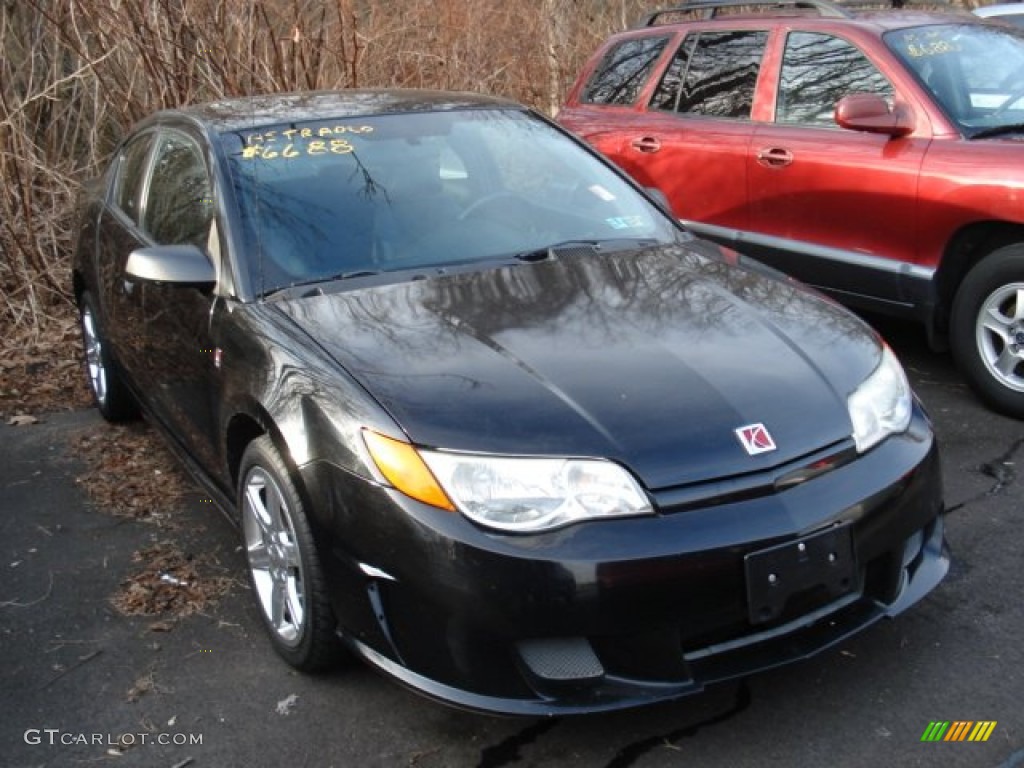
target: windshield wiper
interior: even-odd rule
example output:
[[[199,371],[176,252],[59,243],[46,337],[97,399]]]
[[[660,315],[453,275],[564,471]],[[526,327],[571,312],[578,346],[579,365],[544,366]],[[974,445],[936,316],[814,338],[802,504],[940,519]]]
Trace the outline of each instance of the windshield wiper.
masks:
[[[988,138],[1013,133],[1024,133],[1024,123],[1014,123],[1005,125],[989,127],[978,131],[978,132],[971,134],[970,139]]]
[[[302,287],[320,285],[332,282],[362,277],[375,276],[381,274],[381,270],[358,270],[341,272],[308,280],[293,283],[274,290],[265,295],[264,298],[271,298],[278,294]]]
[[[597,251],[612,251],[638,247],[643,247],[656,244],[656,240],[648,238],[619,238],[621,239],[592,240],[580,239],[563,241],[540,248],[515,254],[515,258],[520,261],[533,263],[555,258],[558,252],[565,249],[590,247]]]

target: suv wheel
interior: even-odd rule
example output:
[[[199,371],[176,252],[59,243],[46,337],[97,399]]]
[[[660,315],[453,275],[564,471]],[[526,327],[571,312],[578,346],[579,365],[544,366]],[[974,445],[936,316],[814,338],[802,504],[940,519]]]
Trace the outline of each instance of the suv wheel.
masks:
[[[89,292],[84,292],[79,299],[80,318],[86,367],[89,385],[98,409],[103,417],[110,422],[120,422],[130,420],[136,416],[137,410],[134,400],[120,376],[101,328],[93,297]]]
[[[340,643],[335,634],[337,625],[328,597],[326,584],[302,501],[291,479],[288,469],[268,436],[253,440],[243,455],[239,476],[238,503],[251,584],[275,650],[293,667],[307,673],[322,670],[337,661]]]
[[[953,306],[951,325],[951,347],[958,365],[976,392],[994,408],[1009,415],[1024,419],[1024,244],[1014,244],[997,250],[977,264],[967,275],[957,292]]]

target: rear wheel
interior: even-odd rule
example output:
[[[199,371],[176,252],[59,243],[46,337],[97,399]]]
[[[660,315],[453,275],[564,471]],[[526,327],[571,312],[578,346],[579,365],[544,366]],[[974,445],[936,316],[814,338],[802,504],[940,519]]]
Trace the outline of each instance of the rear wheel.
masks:
[[[112,358],[109,347],[101,327],[94,299],[87,290],[79,298],[80,318],[88,382],[98,409],[103,417],[110,422],[120,422],[130,420],[137,415],[136,403],[123,381]]]
[[[1015,244],[997,250],[977,264],[967,275],[958,290],[954,301],[951,322],[951,348],[958,365],[974,390],[995,409],[1018,418],[1024,418],[1024,244]]]
[[[238,494],[238,502],[252,588],[275,650],[291,665],[304,672],[320,671],[334,663],[339,655],[340,643],[336,635],[336,622],[327,594],[326,584],[302,501],[291,479],[288,469],[269,437],[263,436],[250,443],[242,458]]]

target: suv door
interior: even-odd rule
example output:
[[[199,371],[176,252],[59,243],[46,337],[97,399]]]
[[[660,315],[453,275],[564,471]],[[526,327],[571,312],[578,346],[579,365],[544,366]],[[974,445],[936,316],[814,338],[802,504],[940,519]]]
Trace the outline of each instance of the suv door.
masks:
[[[692,31],[682,41],[652,95],[645,125],[630,135],[620,164],[645,185],[659,188],[672,203],[675,214],[685,220],[709,221],[725,227],[747,228],[746,195],[746,155],[754,131],[751,115],[755,91],[768,36],[764,30]]]
[[[848,300],[864,295],[899,304],[908,300],[901,288],[901,274],[918,260],[918,175],[930,138],[911,135],[900,138],[842,129],[834,121],[835,106],[842,97],[854,93],[877,94],[907,110],[911,107],[858,47],[842,37],[821,32],[790,29],[784,33],[782,57],[773,122],[758,124],[748,157],[750,230],[743,243],[756,245],[752,252],[769,264],[810,284],[828,287]]]

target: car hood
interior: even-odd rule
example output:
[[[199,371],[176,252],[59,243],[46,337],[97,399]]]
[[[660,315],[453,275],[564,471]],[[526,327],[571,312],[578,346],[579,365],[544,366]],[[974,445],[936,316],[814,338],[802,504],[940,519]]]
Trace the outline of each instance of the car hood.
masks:
[[[476,452],[608,457],[629,466],[651,490],[724,477],[779,465],[851,436],[846,397],[876,367],[881,351],[874,333],[851,314],[793,282],[777,280],[708,257],[688,244],[617,253],[563,256],[540,263],[499,267],[276,302],[277,306],[365,386],[418,445]],[[765,425],[778,449],[749,456],[734,430],[757,422]]]

